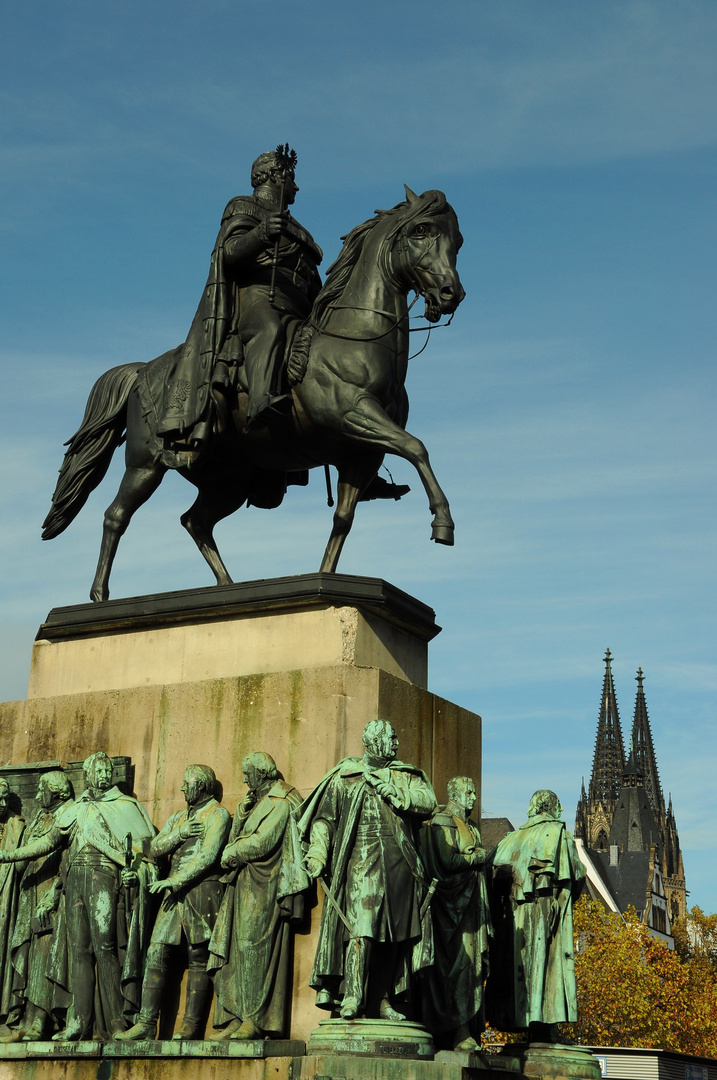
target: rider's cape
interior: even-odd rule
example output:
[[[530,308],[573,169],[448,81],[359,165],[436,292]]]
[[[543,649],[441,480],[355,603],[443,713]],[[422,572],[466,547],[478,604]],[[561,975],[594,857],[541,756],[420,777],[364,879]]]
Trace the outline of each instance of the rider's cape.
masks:
[[[207,442],[212,434],[212,411],[211,388],[217,372],[217,365],[223,363],[221,382],[226,382],[226,370],[234,372],[242,360],[242,347],[237,328],[239,318],[238,287],[226,270],[224,254],[226,244],[239,233],[246,233],[260,224],[270,212],[251,196],[238,196],[231,200],[224,211],[218,236],[211,256],[209,273],[199,306],[184,344],[164,354],[145,369],[138,379],[137,388],[145,414],[153,413],[157,434],[167,441],[183,443],[185,447],[197,447]],[[294,249],[300,245],[318,265],[322,257],[321,250],[308,233],[290,216],[286,227]]]

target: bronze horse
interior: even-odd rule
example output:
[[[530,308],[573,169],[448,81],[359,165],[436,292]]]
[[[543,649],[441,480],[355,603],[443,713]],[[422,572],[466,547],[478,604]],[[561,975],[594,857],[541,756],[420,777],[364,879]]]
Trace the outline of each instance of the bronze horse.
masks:
[[[426,317],[431,324],[455,310],[465,296],[456,268],[456,256],[462,242],[456,216],[442,192],[431,190],[419,196],[407,189],[407,200],[350,231],[305,326],[307,357],[292,389],[293,406],[288,415],[271,417],[266,426],[245,431],[246,395],[240,388],[231,394],[212,444],[190,467],[177,466],[179,473],[198,488],[198,498],[181,519],[221,585],[232,583],[213,538],[214,525],[247,502],[267,508],[280,505],[289,475],[331,463],[338,468],[337,502],[330,536],[320,570],[334,572],[359,499],[377,475],[386,452],[403,457],[416,467],[427,494],[432,515],[432,540],[451,546],[454,528],[447,499],[432,470],[424,444],[405,430],[409,405],[404,386],[408,360],[408,291],[424,296]],[[96,602],[109,598],[108,578],[120,538],[136,510],[153,494],[167,471],[152,417],[142,406],[137,388],[139,373],[152,365],[134,362],[103,373],[91,391],[82,425],[69,443],[42,537],[50,540],[68,526],[107,471],[113,452],[126,437],[126,470],[115,499],[105,513],[101,551],[90,595]],[[167,353],[150,364],[166,362]]]

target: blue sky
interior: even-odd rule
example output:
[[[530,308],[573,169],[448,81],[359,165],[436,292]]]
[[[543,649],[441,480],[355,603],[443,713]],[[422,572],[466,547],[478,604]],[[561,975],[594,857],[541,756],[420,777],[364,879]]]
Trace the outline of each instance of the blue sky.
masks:
[[[410,466],[390,458],[393,476],[414,489],[402,503],[363,505],[341,561],[341,571],[383,577],[432,605],[444,630],[431,647],[430,688],[484,716],[483,811],[520,820],[535,787],[555,787],[572,821],[582,775],[589,776],[606,647],[610,646],[624,729],[632,722],[635,668],[641,664],[663,786],[672,793],[693,902],[717,910],[715,664],[715,175],[717,171],[717,6],[708,2],[535,3],[530,0],[365,3],[275,2],[18,2],[10,0],[0,20],[0,354],[2,359],[1,698],[25,697],[32,639],[49,608],[85,600],[96,562],[102,513],[120,482],[122,456],[68,533],[46,545],[38,539],[66,439],[77,428],[92,381],[113,364],[150,359],[184,339],[202,289],[221,212],[230,195],[248,192],[249,163],[262,150],[288,140],[299,153],[297,215],[333,259],[343,232],[402,197],[403,187],[444,189],[457,211],[465,241],[458,265],[468,295],[449,330],[439,330],[409,371],[410,429],[425,441],[457,521],[455,549],[429,544],[429,510]],[[292,490],[278,512],[241,511],[218,528],[219,545],[236,580],[316,570],[331,522],[318,473],[307,490]],[[210,573],[177,521],[194,490],[172,474],[123,539],[111,584],[114,597],[211,584]]]

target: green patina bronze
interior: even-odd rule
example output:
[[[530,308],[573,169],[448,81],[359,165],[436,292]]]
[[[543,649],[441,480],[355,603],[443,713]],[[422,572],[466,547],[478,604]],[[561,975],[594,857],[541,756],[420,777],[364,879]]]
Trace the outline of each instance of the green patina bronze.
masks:
[[[465,1052],[478,1051],[483,1027],[483,987],[488,971],[489,942],[492,930],[484,867],[486,857],[477,825],[469,818],[477,799],[474,781],[468,777],[454,777],[447,782],[448,802],[445,807],[439,807],[421,829],[421,851],[427,874],[436,885],[431,905],[434,941],[435,964],[425,972],[421,981],[421,1014],[424,1024],[435,1036],[439,1045]]]
[[[491,973],[488,985],[488,1017],[494,1028],[510,1031],[528,1030],[531,1041],[556,1042],[557,1036],[553,1024],[577,1021],[577,1005],[574,960],[572,906],[581,889],[586,870],[578,855],[574,840],[561,819],[562,808],[556,795],[551,791],[539,790],[531,798],[527,821],[517,830],[508,834],[490,855],[490,862],[494,869],[494,900],[493,911],[496,933],[496,946],[491,956]]]
[[[323,879],[327,898],[322,911],[317,950],[310,982],[317,991],[317,1006],[339,1011],[344,1020],[366,1015],[392,1021],[405,1018],[395,1006],[408,997],[412,975],[432,963],[428,900],[429,886],[418,851],[417,827],[436,807],[435,795],[427,776],[420,769],[396,760],[398,741],[392,725],[383,719],[369,722],[363,734],[364,756],[346,758],[326,775],[303,804],[298,820],[299,831],[308,846],[305,862],[309,876]]]

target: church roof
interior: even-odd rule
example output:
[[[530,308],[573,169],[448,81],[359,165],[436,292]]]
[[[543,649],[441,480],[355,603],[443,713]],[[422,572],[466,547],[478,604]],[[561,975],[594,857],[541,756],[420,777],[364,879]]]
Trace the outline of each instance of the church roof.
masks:
[[[620,853],[615,865],[610,865],[610,853],[606,851],[588,850],[592,861],[617,904],[620,911],[625,911],[630,904],[641,914],[645,909],[647,901],[647,893],[651,886],[650,867],[650,851],[632,851]]]
[[[637,764],[634,751],[632,750],[623,772],[623,779],[610,831],[609,844],[618,846],[623,853],[635,852],[648,850],[652,844],[661,846],[661,833],[646,790],[644,774]]]

